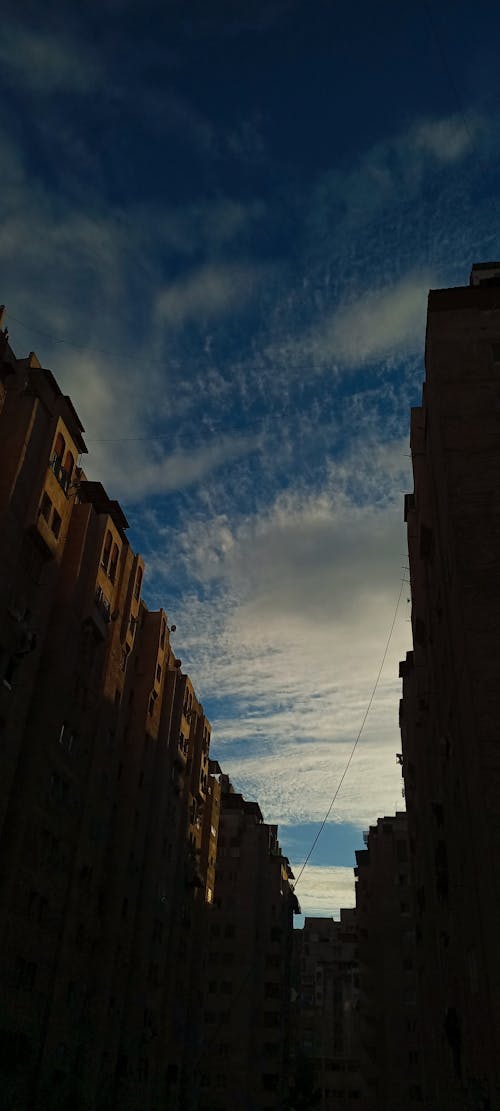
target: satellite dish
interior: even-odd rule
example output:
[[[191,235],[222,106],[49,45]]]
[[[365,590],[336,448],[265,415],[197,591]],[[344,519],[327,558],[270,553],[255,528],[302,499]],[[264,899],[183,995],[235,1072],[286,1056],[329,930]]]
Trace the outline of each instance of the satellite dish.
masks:
[[[175,632],[177,627],[176,626],[175,624],[172,624],[170,628],[170,632]]]

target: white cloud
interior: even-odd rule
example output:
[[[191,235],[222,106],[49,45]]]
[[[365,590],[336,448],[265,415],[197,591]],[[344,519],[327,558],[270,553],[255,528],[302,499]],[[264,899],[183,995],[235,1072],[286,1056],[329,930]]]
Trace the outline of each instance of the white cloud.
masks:
[[[129,503],[170,491],[179,490],[204,480],[215,470],[257,449],[258,441],[254,436],[224,436],[208,445],[187,450],[178,450],[151,460],[147,441],[140,446],[124,443],[116,448],[114,462],[110,457],[110,448],[104,445],[107,464],[108,481],[116,495],[123,498]],[[90,469],[96,478],[100,469],[99,462],[92,459]],[[123,447],[127,448],[127,468],[123,468]]]
[[[223,315],[247,302],[254,292],[258,282],[263,277],[263,268],[250,265],[213,264],[203,266],[185,278],[166,287],[158,294],[156,301],[156,318],[172,326],[181,326],[189,320],[204,321]]]
[[[332,867],[308,865],[305,870],[297,886],[297,893],[302,913],[307,916],[326,917],[338,917],[339,909],[355,907],[355,882],[353,869],[339,866]],[[292,869],[297,877],[301,866],[292,863]]]
[[[38,95],[66,92],[88,93],[94,90],[102,81],[104,76],[102,68],[96,59],[86,54],[81,43],[77,43],[66,34],[34,31],[13,23],[3,26],[4,33],[0,46],[0,62],[4,75],[17,83],[21,81],[23,87]]]
[[[453,162],[463,157],[475,144],[482,129],[482,122],[476,117],[461,117],[456,116],[437,120],[429,120],[415,125],[408,135],[408,143],[414,147],[430,154],[439,162],[448,163]]]
[[[322,356],[352,366],[363,364],[369,360],[377,360],[392,353],[401,356],[424,348],[427,295],[430,287],[437,284],[430,272],[410,272],[394,284],[366,292],[351,303],[338,308],[322,328],[318,338],[318,345]]]
[[[407,462],[399,444],[378,453],[375,444],[362,446],[358,443],[321,492],[307,495],[299,491],[277,500],[264,514],[245,517],[237,528],[224,516],[205,523],[193,522],[176,538],[175,549],[191,575],[195,573],[209,598],[203,603],[194,595],[184,598],[175,613],[180,651],[203,699],[226,707],[213,718],[214,750],[241,790],[260,801],[266,820],[291,823],[323,819],[360,727],[384,651],[401,583],[405,553],[400,495],[407,485]],[[361,742],[331,817],[363,826],[401,803],[401,776],[394,757],[400,746],[397,711],[399,694],[398,665],[410,642],[406,597],[404,592],[383,674]],[[366,475],[367,495],[378,489],[379,503],[360,506],[346,491],[363,485]],[[170,576],[167,558],[163,573]]]

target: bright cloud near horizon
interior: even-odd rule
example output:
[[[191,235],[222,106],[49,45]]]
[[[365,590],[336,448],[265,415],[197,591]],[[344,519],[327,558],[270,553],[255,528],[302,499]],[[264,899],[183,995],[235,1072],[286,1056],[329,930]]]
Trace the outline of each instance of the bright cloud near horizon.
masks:
[[[7,0],[2,21],[3,116],[0,126],[0,257],[10,339],[20,357],[33,349],[71,397],[86,429],[89,452],[84,469],[121,500],[130,523],[130,542],[146,557],[145,601],[165,607],[176,626],[175,645],[213,722],[213,752],[240,791],[258,799],[266,820],[279,823],[281,843],[298,873],[339,784],[369,703],[394,617],[394,629],[370,713],[323,834],[297,888],[304,913],[329,915],[354,902],[353,857],[370,822],[404,807],[398,764],[398,664],[411,642],[402,506],[411,478],[408,438],[410,406],[420,403],[428,288],[467,283],[471,263],[500,256],[496,227],[499,139],[496,106],[500,82],[495,47],[500,14],[457,0],[438,9],[430,27],[425,10],[361,2],[353,8],[243,0],[237,4],[122,0],[53,12],[30,0],[22,8]]]

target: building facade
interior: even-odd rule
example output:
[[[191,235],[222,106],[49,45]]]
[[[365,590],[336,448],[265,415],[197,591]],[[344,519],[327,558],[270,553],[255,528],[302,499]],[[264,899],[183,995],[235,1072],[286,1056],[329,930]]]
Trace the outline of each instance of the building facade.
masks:
[[[191,1109],[196,1099],[193,1064],[199,1051],[208,912],[213,900],[221,784],[209,771],[210,725],[172,647],[166,612],[150,612],[142,600],[143,562],[128,545],[125,513],[98,482],[88,482],[80,462],[85,450],[82,427],[71,402],[34,355],[18,360],[1,332],[0,357],[0,1107],[20,1109]]]
[[[341,910],[339,921],[329,918],[305,918],[303,929],[294,931],[296,1001],[294,1021],[294,1058],[296,1082],[300,1088],[301,1073],[305,1071],[312,1100],[310,1107],[316,1106],[319,1111],[342,1111],[360,1107],[361,1093],[360,1054],[358,936],[355,909]]]
[[[426,349],[426,377],[421,406],[412,410],[411,432],[414,490],[406,499],[412,602],[413,650],[402,665],[403,687],[401,718],[404,775],[416,895],[418,999],[425,1074],[423,1078],[425,1105],[431,1111],[500,1108],[500,868],[497,849],[500,815],[500,652],[498,635],[500,605],[500,262],[473,266],[469,287],[431,291],[429,296]]]
[[[415,949],[415,934],[406,814],[401,811],[394,816],[378,819],[365,836],[366,849],[356,852],[356,915],[359,943],[359,1005],[363,1111],[400,1111],[421,1108],[422,1090],[420,1075],[421,1064],[417,1032]]]
[[[264,823],[257,803],[248,801],[235,791],[226,776],[220,775],[220,818],[214,903],[210,919],[210,935],[208,951],[208,980],[204,1016],[203,1049],[200,1058],[200,1111],[278,1111],[283,1105],[288,1088],[290,1051],[289,1040],[290,981],[293,916],[298,907],[291,883],[293,878],[288,861],[281,853],[277,837],[277,827]]]

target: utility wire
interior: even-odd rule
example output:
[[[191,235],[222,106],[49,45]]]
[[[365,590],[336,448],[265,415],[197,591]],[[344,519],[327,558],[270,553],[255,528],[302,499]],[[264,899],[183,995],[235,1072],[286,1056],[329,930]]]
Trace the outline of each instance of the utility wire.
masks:
[[[359,730],[327,811],[304,862],[301,867],[294,886],[295,890],[312,855],[331,813],[348,771],[366,723],[379,683],[385,662],[396,621],[399,606],[404,586],[404,579],[402,579],[389,632],[379,668]]]
[[[180,362],[178,366],[169,365],[165,359],[152,358],[137,351],[131,354],[129,344],[129,350],[124,352],[83,343],[78,343],[67,337],[57,335],[29,324],[14,315],[6,308],[5,312],[9,319],[35,335],[41,336],[56,343],[74,348],[85,353],[105,355],[111,364],[120,365],[124,360],[161,367],[182,374],[182,368]],[[312,364],[294,364],[292,369],[305,372],[316,373],[323,371],[326,364],[319,366]],[[244,364],[249,369],[263,370],[263,365]],[[272,365],[268,365],[267,369],[273,370]]]

